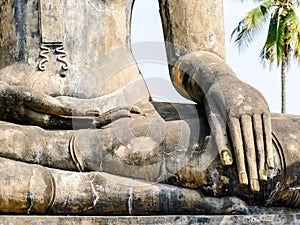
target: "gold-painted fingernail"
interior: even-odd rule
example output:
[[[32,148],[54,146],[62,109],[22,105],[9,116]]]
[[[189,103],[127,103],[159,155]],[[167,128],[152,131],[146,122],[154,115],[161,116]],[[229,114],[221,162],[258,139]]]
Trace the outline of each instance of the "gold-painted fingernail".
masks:
[[[267,160],[267,164],[269,169],[274,169],[275,165],[274,167],[274,162],[272,158],[268,158]]]
[[[240,184],[248,185],[248,178],[246,173],[245,172],[241,172],[239,175],[239,178]]]
[[[92,116],[99,117],[101,113],[100,112],[99,110],[88,110],[87,112],[86,110],[86,114],[85,112],[86,116]]]
[[[261,170],[260,169],[259,174],[260,181],[267,181],[267,175],[266,170]]]
[[[221,155],[221,159],[223,167],[224,166],[231,166],[233,164],[233,160],[232,158],[231,151],[229,150],[222,150]]]
[[[250,184],[251,190],[254,192],[259,192],[260,189],[258,179],[254,178],[256,179],[251,179]]]

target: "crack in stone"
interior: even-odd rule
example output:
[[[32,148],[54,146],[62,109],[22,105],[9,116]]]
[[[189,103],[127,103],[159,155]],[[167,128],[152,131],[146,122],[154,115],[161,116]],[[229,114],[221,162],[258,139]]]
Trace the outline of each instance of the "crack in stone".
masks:
[[[31,214],[30,213],[34,205],[35,197],[35,179],[34,179],[36,175],[35,176],[35,172],[33,169],[33,173],[30,179],[29,192],[27,196],[28,199],[29,197],[30,201],[30,206],[27,211],[27,214]]]
[[[100,198],[96,190],[94,185],[94,181],[96,177],[96,175],[94,175],[93,179],[90,181],[87,182],[90,183],[91,187],[91,190],[95,198],[93,202],[93,206],[89,207],[89,209],[91,209],[95,207],[97,203],[97,202]]]
[[[130,215],[132,215],[133,207],[132,209],[133,197],[133,187],[135,186],[131,185],[129,191],[128,206],[128,211]]]

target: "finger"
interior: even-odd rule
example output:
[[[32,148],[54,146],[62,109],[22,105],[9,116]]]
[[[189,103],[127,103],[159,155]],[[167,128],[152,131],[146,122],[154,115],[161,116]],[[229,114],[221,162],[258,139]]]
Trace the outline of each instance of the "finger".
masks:
[[[271,124],[271,118],[269,114],[264,114],[263,117],[264,132],[265,138],[265,147],[267,154],[267,162],[268,168],[272,169],[274,168],[273,153],[272,144],[272,140],[271,131],[272,133]]]
[[[259,179],[262,181],[266,181],[267,179],[267,177],[265,167],[265,157],[263,133],[262,119],[261,115],[259,115],[255,114],[252,118],[253,126],[254,130],[254,134],[256,146],[256,150],[258,159],[258,163]]]
[[[228,125],[231,137],[235,155],[237,167],[237,169],[239,177],[239,181],[241,184],[248,185],[248,178],[246,170],[245,161],[243,144],[242,139],[240,124],[239,119],[235,118],[231,118],[229,121]]]
[[[70,116],[72,116],[72,108],[68,106],[62,105],[59,101],[52,97],[44,94],[37,93],[33,91],[34,92],[25,92],[23,97],[25,98],[24,104],[25,102],[26,107],[34,111],[51,115]]]
[[[33,111],[29,109],[25,109],[24,112],[24,116],[23,121],[27,122],[27,124],[39,126],[48,129],[73,129],[75,126],[77,129],[86,128],[93,128],[92,124],[93,120],[92,119],[84,118],[75,119],[71,118],[67,118],[53,115],[49,115]]]
[[[62,105],[72,108],[72,116],[74,117],[79,116],[83,116],[98,117],[102,113],[100,109],[96,99],[81,99],[73,97],[65,96],[58,96],[54,98],[56,100]]]
[[[254,141],[253,129],[252,124],[251,117],[247,115],[245,115],[241,117],[241,121],[244,145],[245,147],[245,151],[248,167],[249,176],[250,180],[250,187],[252,191],[257,192],[259,191],[259,186],[257,169],[256,156]]]
[[[122,108],[119,108],[117,111],[116,109],[110,110],[102,114],[96,118],[94,120],[93,125],[98,128],[100,128],[109,124],[119,119],[124,118],[130,118],[131,116],[130,112],[126,109]]]
[[[100,110],[96,109],[92,109],[94,110],[87,110],[85,113],[86,117],[87,116],[99,117],[101,115]],[[78,113],[75,114],[78,115]]]
[[[136,106],[132,106],[130,110],[131,113],[136,114],[143,114],[140,112],[142,112],[140,108]]]
[[[48,102],[43,105],[38,105],[38,108],[33,106],[31,106],[32,109],[38,112],[54,115],[61,116],[67,116],[75,118],[78,117],[96,117],[100,116],[101,113],[99,109],[90,105],[78,105],[72,106],[68,105],[64,105],[59,102],[56,101],[56,98],[54,101],[50,102],[50,98]]]
[[[219,152],[221,161],[223,166],[229,166],[233,164],[232,154],[229,147],[228,138],[226,132],[226,123],[222,117],[212,113],[210,113],[209,116],[209,122],[211,129],[211,133],[214,138],[218,151]]]

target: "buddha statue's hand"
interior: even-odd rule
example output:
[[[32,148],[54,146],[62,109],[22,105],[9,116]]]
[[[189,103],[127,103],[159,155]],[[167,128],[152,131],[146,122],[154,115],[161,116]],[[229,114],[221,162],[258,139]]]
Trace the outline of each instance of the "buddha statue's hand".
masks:
[[[122,118],[129,118],[133,115],[131,114],[141,114],[141,112],[139,108],[134,106],[132,107],[118,107],[110,110],[101,114],[96,117],[95,118],[93,124],[96,128],[100,128],[109,124],[112,123],[112,122]]]
[[[210,125],[215,131],[215,138],[220,154],[223,165],[229,165],[232,163],[231,148],[225,148],[228,146],[226,132],[226,124],[229,129],[233,151],[236,163],[239,180],[241,184],[248,185],[249,183],[252,191],[257,192],[260,190],[259,181],[267,181],[267,168],[274,168],[271,135],[271,122],[269,108],[267,103],[261,93],[252,87],[233,76],[220,76],[208,94],[206,101],[206,111],[210,121]],[[224,126],[220,126],[223,122]]]
[[[267,175],[266,168],[274,168],[271,135],[271,123],[269,107],[263,96],[255,89],[239,80],[234,73],[224,61],[216,55],[212,53],[203,51],[199,51],[183,56],[176,64],[172,72],[172,79],[177,89],[186,96],[188,95],[192,100],[198,103],[204,103],[208,120],[211,130],[211,134],[214,138],[220,157],[221,161],[224,166],[230,166],[235,162],[240,183],[246,185],[250,184],[251,190],[255,192],[259,191],[259,180],[263,181],[267,180]],[[227,127],[229,131],[231,142],[227,134]]]
[[[48,95],[35,91],[30,88],[21,86],[9,86],[4,82],[0,82],[0,102],[1,106],[0,111],[0,119],[4,121],[12,122],[20,124],[37,125],[46,128],[68,128],[72,127],[72,119],[69,117],[72,116],[72,107],[65,105],[61,104],[58,100]]]
[[[70,105],[73,110],[72,114],[75,121],[77,116],[84,116],[88,117],[92,119],[92,126],[96,128],[101,128],[117,120],[124,118],[130,118],[134,114],[139,114],[143,115],[140,108],[136,106],[118,106],[111,104],[111,100],[116,99],[118,96],[111,93],[109,94],[100,96],[96,98],[91,99],[73,98],[75,97],[61,96],[55,97],[55,99],[64,105]]]

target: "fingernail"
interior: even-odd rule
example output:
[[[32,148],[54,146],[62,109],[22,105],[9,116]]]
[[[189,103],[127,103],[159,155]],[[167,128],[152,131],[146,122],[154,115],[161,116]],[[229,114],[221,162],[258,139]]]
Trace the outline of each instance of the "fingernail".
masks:
[[[233,162],[231,152],[230,150],[222,150],[221,155],[221,159],[223,166],[228,166],[232,165]]]
[[[260,190],[258,179],[251,179],[250,183],[251,189],[253,192],[259,192],[259,188]]]
[[[269,169],[274,169],[275,165],[274,167],[274,162],[272,158],[268,158],[267,160],[267,164]]]
[[[248,185],[248,178],[246,173],[245,172],[241,172],[239,175],[239,180],[241,184]]]
[[[99,117],[101,113],[100,112],[99,110],[90,110],[86,111],[86,116],[92,116]]]
[[[267,181],[267,175],[266,170],[261,170],[260,169],[259,174],[260,181]]]

